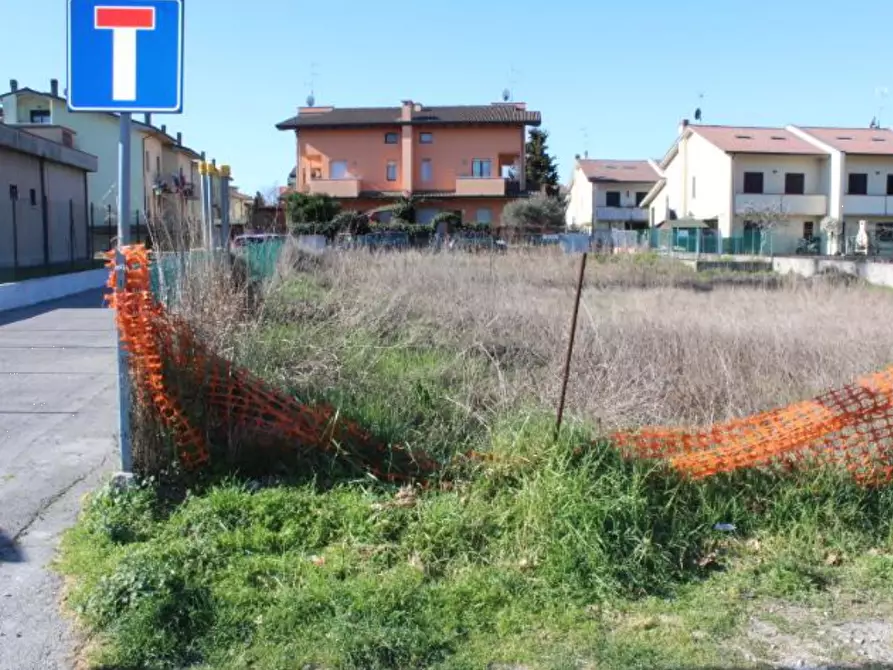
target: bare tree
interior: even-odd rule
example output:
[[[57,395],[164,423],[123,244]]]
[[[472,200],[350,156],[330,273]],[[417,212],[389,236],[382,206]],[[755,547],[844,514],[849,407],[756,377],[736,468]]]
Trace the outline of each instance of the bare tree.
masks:
[[[764,255],[769,253],[769,244],[773,230],[788,221],[788,212],[781,202],[762,205],[747,203],[744,209],[743,218],[745,222],[760,230],[760,254]]]
[[[280,198],[280,186],[276,183],[260,191],[261,195],[262,195],[267,206],[275,206],[279,204]]]

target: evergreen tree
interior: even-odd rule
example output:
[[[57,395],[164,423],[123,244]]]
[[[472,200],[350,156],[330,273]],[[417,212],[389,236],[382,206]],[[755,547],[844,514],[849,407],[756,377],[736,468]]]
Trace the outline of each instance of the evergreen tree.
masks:
[[[536,128],[532,128],[529,133],[529,138],[526,144],[526,170],[527,186],[529,190],[543,190],[545,194],[553,197],[559,195],[558,171],[554,159],[548,152],[547,142],[548,138],[548,131]]]

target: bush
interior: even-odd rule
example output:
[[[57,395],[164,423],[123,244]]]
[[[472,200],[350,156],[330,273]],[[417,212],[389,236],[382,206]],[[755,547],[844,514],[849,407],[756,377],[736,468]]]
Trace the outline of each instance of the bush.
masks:
[[[366,214],[352,210],[339,212],[333,219],[332,224],[337,230],[337,234],[344,233],[348,233],[352,235],[365,235],[371,231],[369,218]]]
[[[291,193],[287,198],[286,203],[288,220],[294,223],[311,223],[315,222],[324,223],[331,222],[340,211],[341,205],[335,198],[322,194]]]
[[[565,206],[561,199],[554,197],[541,195],[537,195],[529,198],[514,200],[505,207],[502,213],[502,225],[511,229],[519,234],[528,233],[540,233],[557,232],[563,230],[565,226]]]

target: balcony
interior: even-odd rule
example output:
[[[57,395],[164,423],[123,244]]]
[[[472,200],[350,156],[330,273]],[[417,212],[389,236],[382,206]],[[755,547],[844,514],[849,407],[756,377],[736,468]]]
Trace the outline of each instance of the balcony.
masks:
[[[457,196],[485,196],[504,197],[506,194],[506,189],[507,179],[500,177],[481,177],[459,176],[456,180],[455,192]]]
[[[344,178],[340,179],[311,179],[307,184],[309,193],[314,194],[328,195],[333,197],[342,198],[358,198],[360,191],[360,180],[355,178]]]
[[[648,222],[648,211],[637,207],[606,207],[596,207],[596,220],[608,222]]]
[[[782,212],[788,215],[807,216],[822,216],[827,214],[828,202],[826,195],[773,194],[735,193],[735,214],[744,215],[753,210],[761,211],[772,210]]]
[[[893,215],[893,197],[882,195],[844,195],[844,215],[863,216],[884,216]]]

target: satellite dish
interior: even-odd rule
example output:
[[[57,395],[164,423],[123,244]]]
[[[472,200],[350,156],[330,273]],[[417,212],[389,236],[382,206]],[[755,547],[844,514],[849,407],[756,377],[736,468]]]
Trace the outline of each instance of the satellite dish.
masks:
[[[502,98],[504,102],[508,102],[509,101],[511,97],[511,93],[509,89],[505,88],[502,93]]]
[[[311,93],[306,99],[306,103],[308,107],[313,107],[315,104],[315,97]]]

